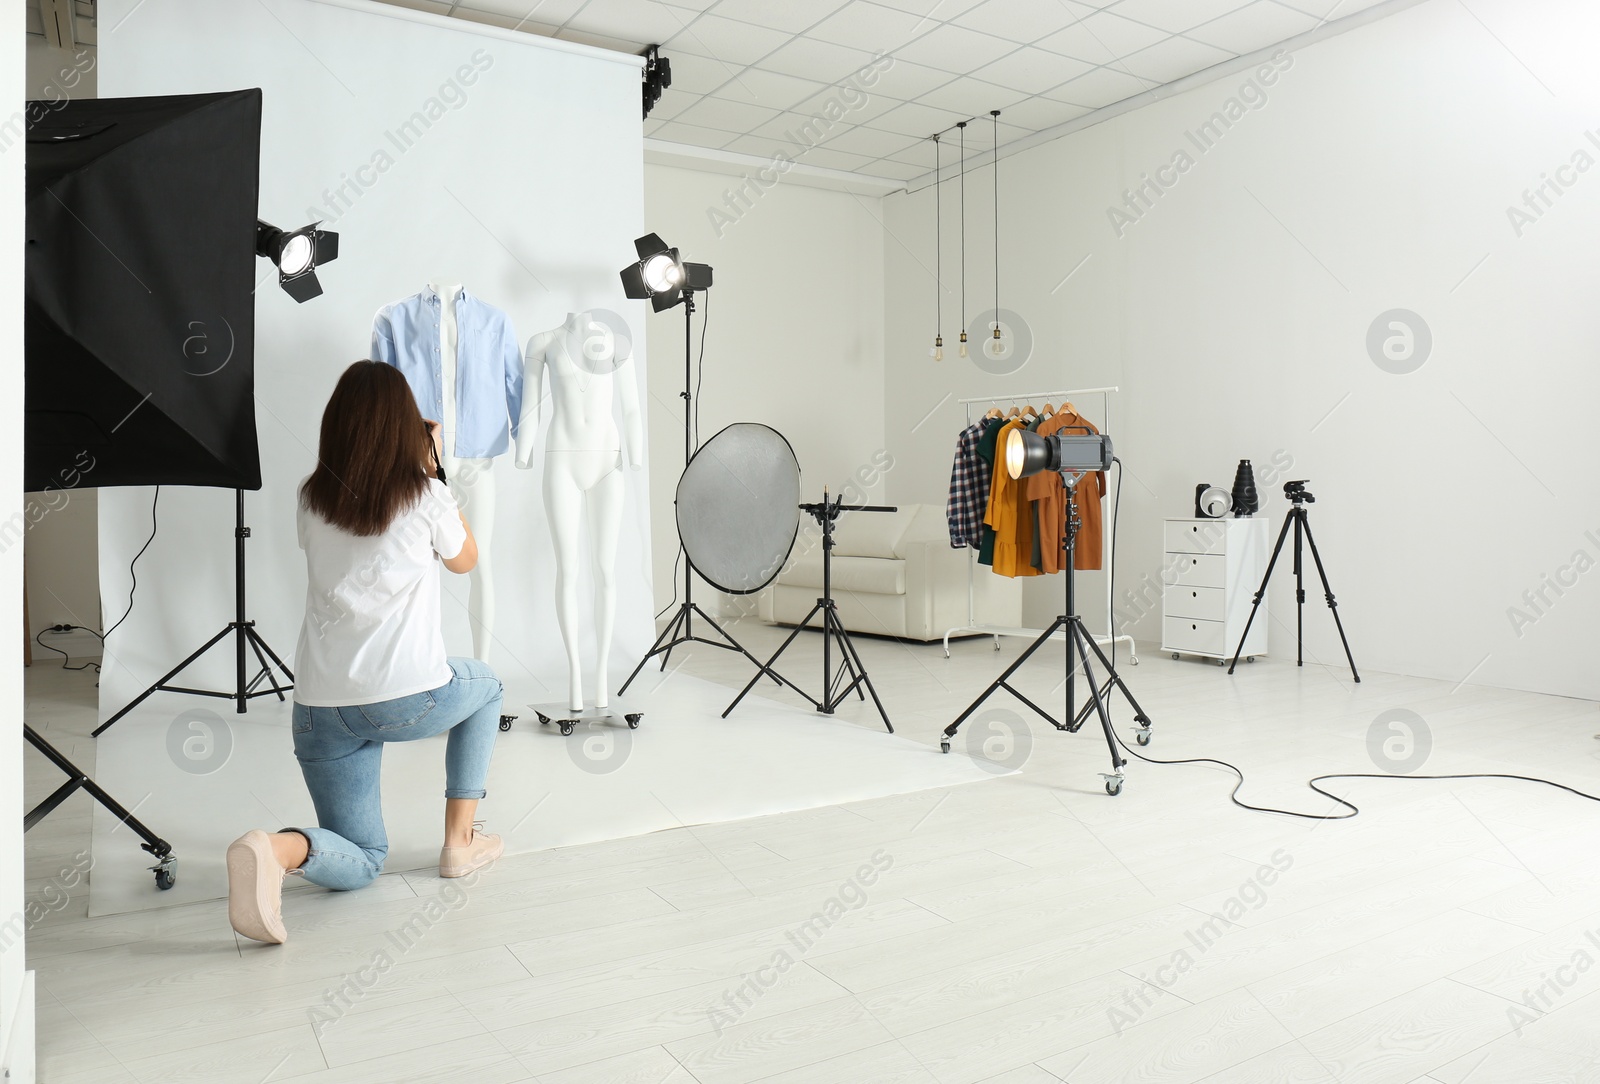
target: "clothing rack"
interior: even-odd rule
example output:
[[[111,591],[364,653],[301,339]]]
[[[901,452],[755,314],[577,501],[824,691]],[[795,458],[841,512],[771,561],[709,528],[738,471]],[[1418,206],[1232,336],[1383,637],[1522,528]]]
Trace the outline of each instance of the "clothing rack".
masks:
[[[1110,396],[1120,390],[1118,386],[1022,393],[957,400],[966,411],[966,425],[973,424],[973,407],[988,407],[1067,400],[1079,407],[1079,413],[1083,413],[1079,400],[1086,397],[1099,396],[1101,405],[1099,421],[1100,431],[1105,432],[1109,425]],[[976,622],[975,571],[978,566],[976,550],[972,550],[967,570],[968,584],[968,624],[948,629],[944,635],[943,642],[946,658],[950,656],[949,645],[951,636],[968,632],[991,635],[998,651],[1000,636],[1010,636],[1034,639],[1043,634],[1043,629],[1001,626]],[[1108,569],[1106,591],[1107,634],[1094,636],[1095,641],[1103,647],[1125,642],[1129,647],[1131,663],[1137,664],[1133,638],[1129,635],[1115,635],[1111,576]],[[1102,540],[1110,535],[1114,517],[1102,516]],[[1103,547],[1103,552],[1110,554],[1114,551],[1114,536]]]

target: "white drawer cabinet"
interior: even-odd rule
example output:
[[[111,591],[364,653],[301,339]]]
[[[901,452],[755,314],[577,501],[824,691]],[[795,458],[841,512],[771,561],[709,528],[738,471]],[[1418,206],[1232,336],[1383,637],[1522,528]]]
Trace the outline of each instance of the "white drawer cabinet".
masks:
[[[1230,660],[1248,621],[1254,593],[1264,574],[1272,542],[1269,523],[1262,517],[1235,519],[1171,519],[1164,521],[1163,618],[1163,651]],[[1268,604],[1264,598],[1240,655],[1246,658],[1267,654]]]

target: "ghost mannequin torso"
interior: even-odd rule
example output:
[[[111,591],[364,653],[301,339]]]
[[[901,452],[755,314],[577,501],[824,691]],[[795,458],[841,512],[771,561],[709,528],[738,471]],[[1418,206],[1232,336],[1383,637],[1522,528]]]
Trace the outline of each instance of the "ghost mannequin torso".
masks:
[[[442,461],[450,487],[467,521],[473,525],[480,556],[476,567],[469,575],[469,613],[475,657],[486,661],[495,623],[495,603],[491,546],[496,507],[496,493],[491,458],[459,458],[454,454],[459,380],[458,347],[460,340],[457,305],[463,289],[460,283],[429,282],[429,287],[440,297],[439,322],[443,417],[439,419],[444,453]]]
[[[616,604],[614,564],[626,492],[621,468],[624,455],[634,471],[642,466],[643,436],[634,366],[625,346],[605,337],[605,328],[591,320],[588,313],[569,313],[563,326],[533,335],[524,354],[524,388],[537,391],[524,397],[524,417],[517,440],[517,467],[530,468],[538,429],[545,430],[544,498],[555,550],[557,581],[557,616],[569,660],[569,708],[582,711],[577,585],[582,521],[587,521],[595,589],[595,619],[598,647],[595,707],[608,706],[607,668]],[[551,404],[548,425],[527,425],[527,415],[542,410],[544,389],[548,389]],[[623,425],[620,431],[613,417],[613,401],[620,400]]]

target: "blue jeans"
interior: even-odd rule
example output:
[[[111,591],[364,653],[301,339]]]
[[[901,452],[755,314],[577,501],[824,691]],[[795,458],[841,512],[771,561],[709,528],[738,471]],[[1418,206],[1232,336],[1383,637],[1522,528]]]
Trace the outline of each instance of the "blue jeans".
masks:
[[[331,889],[348,890],[366,886],[381,873],[389,847],[381,811],[380,778],[383,743],[428,738],[448,730],[445,798],[483,799],[487,772],[498,731],[503,686],[486,663],[472,658],[449,658],[453,680],[434,690],[372,704],[334,708],[293,704],[293,745],[316,810],[319,827],[286,829],[301,832],[309,841],[309,856],[301,868],[307,880]]]

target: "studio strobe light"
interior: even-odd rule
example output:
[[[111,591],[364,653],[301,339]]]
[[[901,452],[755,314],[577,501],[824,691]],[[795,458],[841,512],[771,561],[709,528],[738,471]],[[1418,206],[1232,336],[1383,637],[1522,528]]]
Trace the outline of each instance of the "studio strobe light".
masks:
[[[1060,731],[1078,732],[1092,712],[1098,717],[1112,761],[1113,772],[1102,774],[1107,794],[1118,795],[1124,785],[1123,760],[1112,727],[1109,707],[1110,693],[1114,687],[1134,710],[1135,738],[1142,747],[1152,741],[1152,724],[1076,611],[1074,568],[1077,536],[1081,523],[1075,500],[1075,488],[1086,473],[1111,469],[1114,461],[1110,437],[1080,428],[1086,433],[1061,432],[1046,437],[1017,428],[1009,432],[1004,450],[1005,467],[1011,479],[1023,479],[1047,470],[1059,472],[1065,489],[1064,556],[1064,612],[942,733],[941,750],[948,754],[951,740],[962,724],[997,690],[1006,690]],[[1065,637],[1065,715],[1058,720],[1011,684],[1011,679],[1038,650],[1053,639],[1059,630]],[[1076,673],[1081,664],[1090,695],[1080,709],[1076,702]],[[1096,662],[1105,669],[1106,681],[1099,685],[1093,666]]]
[[[303,303],[321,295],[323,291],[315,273],[316,267],[336,259],[338,255],[338,233],[319,230],[320,223],[314,223],[288,233],[258,218],[256,238],[256,254],[272,261],[278,268],[280,286],[298,302]]]
[[[684,351],[684,390],[680,394],[684,404],[685,475],[682,481],[689,481],[689,468],[695,460],[694,431],[692,316],[695,310],[694,294],[712,286],[712,269],[709,265],[683,262],[677,249],[669,246],[653,232],[635,240],[637,259],[619,272],[628,299],[650,299],[654,312],[661,312],[683,303],[685,310]],[[617,693],[623,695],[651,658],[661,654],[663,672],[673,650],[682,644],[699,643],[738,651],[758,667],[761,663],[692,601],[693,560],[695,555],[691,553],[691,567],[685,567],[682,598],[676,613]],[[698,615],[721,639],[714,640],[695,635],[694,619]]]

